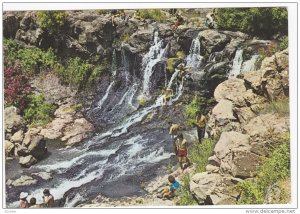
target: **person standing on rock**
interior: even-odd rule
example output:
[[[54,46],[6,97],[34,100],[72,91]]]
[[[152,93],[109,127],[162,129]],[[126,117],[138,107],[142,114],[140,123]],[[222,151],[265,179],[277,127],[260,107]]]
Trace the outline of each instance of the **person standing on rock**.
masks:
[[[184,24],[184,20],[182,16],[179,14],[177,14],[176,17],[176,21],[174,25],[172,26],[172,30],[175,31],[176,31],[179,26],[179,25],[183,25]]]
[[[21,192],[20,195],[20,203],[19,207],[22,208],[28,208],[29,206],[29,204],[27,200],[28,194],[27,192]]]
[[[183,134],[181,133],[180,133],[177,138],[176,142],[177,150],[177,154],[180,167],[182,171],[183,172],[186,167],[190,166],[190,162],[187,156],[187,149],[188,145],[187,141],[183,138]],[[186,164],[185,166],[183,165]]]
[[[207,121],[206,117],[200,112],[197,112],[196,117],[196,122],[192,123],[197,127],[198,140],[199,144],[201,144],[205,134],[205,129]]]
[[[51,195],[49,190],[47,189],[46,188],[43,192],[44,196],[43,197],[43,201],[46,207],[48,208],[53,207],[54,203],[54,199],[53,195]]]

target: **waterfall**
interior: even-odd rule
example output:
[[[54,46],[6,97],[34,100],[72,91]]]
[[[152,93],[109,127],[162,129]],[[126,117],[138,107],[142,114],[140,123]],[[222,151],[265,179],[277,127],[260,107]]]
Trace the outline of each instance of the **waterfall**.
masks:
[[[256,68],[255,65],[259,57],[259,55],[257,54],[253,55],[252,55],[250,59],[246,61],[242,64],[241,72],[253,71],[257,69]]]
[[[201,65],[201,61],[203,57],[200,54],[200,46],[201,46],[199,38],[197,37],[192,40],[191,46],[189,51],[189,55],[186,58],[186,66],[197,68],[198,67]]]
[[[122,48],[121,52],[121,56],[122,64],[124,68],[125,71],[126,83],[130,82],[129,81],[129,74],[130,76],[129,71],[129,61],[127,59],[126,54],[124,49]]]
[[[100,108],[101,110],[102,106],[107,99],[112,87],[114,83],[117,71],[117,67],[116,54],[115,50],[113,50],[112,64],[111,68],[112,74],[112,79],[104,95],[100,101],[99,101],[97,105],[99,110]]]
[[[236,52],[235,56],[233,60],[233,64],[231,70],[229,74],[229,78],[233,78],[237,76],[239,73],[240,75],[242,63],[243,58],[242,57],[243,53],[243,49],[238,49]]]
[[[158,37],[158,33],[156,30],[154,33],[154,44],[151,46],[149,51],[143,58],[142,64],[144,72],[143,81],[142,92],[145,96],[149,96],[150,94],[151,81],[151,77],[154,71],[153,68],[158,62],[165,58],[167,53],[166,53],[168,49],[168,45],[167,44],[165,48],[163,48],[163,40]]]
[[[173,83],[173,82],[177,76],[180,70],[179,69],[175,69],[175,71],[172,75],[167,87],[169,89],[170,89]]]

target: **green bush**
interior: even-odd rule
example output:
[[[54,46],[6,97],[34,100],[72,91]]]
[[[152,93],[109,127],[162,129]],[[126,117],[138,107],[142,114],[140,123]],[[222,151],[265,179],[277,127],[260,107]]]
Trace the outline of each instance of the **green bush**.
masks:
[[[42,95],[37,95],[33,94],[28,96],[28,105],[24,112],[24,117],[26,121],[32,125],[43,126],[50,122],[56,108],[53,104],[47,103]]]
[[[37,24],[43,29],[49,32],[49,34],[54,34],[60,32],[63,27],[64,27],[66,23],[66,19],[67,15],[65,12],[61,11],[40,11],[38,12],[37,13]]]
[[[206,166],[208,163],[208,159],[211,155],[212,156],[215,144],[215,141],[209,138],[203,138],[201,144],[198,143],[198,141],[194,144],[193,149],[192,147],[190,158],[192,163],[195,164],[195,173],[198,173],[203,172],[206,170]]]
[[[274,100],[267,104],[263,106],[261,110],[260,109],[260,113],[264,114],[269,113],[277,113],[281,115],[289,115],[289,99],[277,99],[279,100]]]
[[[144,19],[150,19],[154,20],[158,22],[162,22],[166,20],[166,16],[165,15],[162,11],[163,10],[157,9],[144,9],[142,10],[138,10],[137,13],[138,16]]]
[[[187,126],[191,127],[195,121],[196,115],[196,114],[199,110],[200,106],[199,108],[199,102],[200,102],[198,97],[195,95],[191,103],[186,106],[185,110],[185,114],[186,122]]]
[[[176,205],[185,206],[193,205],[197,205],[197,203],[195,199],[193,197],[190,191],[190,187],[189,186],[190,180],[189,175],[187,175],[182,178],[180,182],[181,184],[181,188],[176,192],[175,192],[179,199],[176,203]]]
[[[17,59],[22,63],[25,73],[32,75],[48,69],[53,69],[54,66],[57,62],[56,57],[52,49],[51,48],[46,51],[42,51],[41,49],[37,48],[23,48],[18,51]]]
[[[283,35],[287,35],[288,31],[288,16],[287,9],[282,7],[272,8],[226,8],[218,9],[216,15],[216,20],[219,27],[223,29],[236,30],[267,38],[271,38],[275,34],[279,33]]]
[[[279,49],[282,50],[284,50],[288,48],[288,36],[284,36],[282,40],[279,45]]]
[[[32,75],[40,72],[41,71],[49,69],[53,69],[57,62],[56,56],[51,48],[46,51],[44,51],[38,48],[23,48],[18,45],[14,40],[8,39],[4,41],[4,45],[5,55],[4,53],[5,60],[11,62],[9,63],[15,64],[17,61],[21,63],[22,70],[27,74]]]
[[[93,67],[92,65],[87,63],[83,60],[78,57],[74,57],[76,58],[70,58],[67,62],[65,69],[60,69],[59,71],[60,73],[59,74],[63,81],[75,86],[79,86],[80,83],[85,79],[88,74],[88,73],[92,68]]]
[[[286,137],[281,140],[282,144],[277,148],[273,151],[269,158],[265,158],[262,165],[258,169],[258,173],[257,177],[253,180],[247,180],[239,184],[238,187],[242,192],[241,197],[239,201],[240,204],[260,204],[264,203],[267,192],[270,187],[271,189],[273,185],[286,178],[290,175],[290,139],[288,134]]]

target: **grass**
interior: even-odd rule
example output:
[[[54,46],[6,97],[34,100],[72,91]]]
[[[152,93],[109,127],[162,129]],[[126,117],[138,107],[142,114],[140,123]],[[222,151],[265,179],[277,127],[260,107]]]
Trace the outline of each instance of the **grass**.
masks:
[[[241,197],[238,204],[261,204],[265,203],[267,194],[270,190],[274,193],[274,187],[279,186],[281,194],[280,195],[280,201],[284,202],[287,201],[290,196],[287,186],[286,188],[279,184],[283,182],[290,177],[290,138],[288,134],[280,140],[281,144],[276,148],[273,151],[269,158],[265,158],[262,165],[258,169],[258,173],[257,177],[253,180],[246,180],[238,185],[238,187],[241,191]]]
[[[215,144],[215,140],[208,138],[202,140],[202,144],[199,144],[197,140],[195,140],[195,144],[191,150],[190,157],[189,157],[191,162],[195,165],[195,172],[193,173],[200,173],[205,171],[206,170],[206,166],[208,163],[208,159],[213,153],[214,146]],[[177,201],[177,205],[185,206],[190,205],[197,205],[197,202],[193,197],[190,191],[189,182],[190,184],[190,175],[187,175],[181,179],[181,188],[179,192],[178,190],[178,194],[179,200]]]
[[[144,10],[138,10],[137,13],[138,16],[144,19],[150,19],[154,20],[158,22],[162,22],[166,20],[166,16],[162,10],[158,9],[146,9]]]

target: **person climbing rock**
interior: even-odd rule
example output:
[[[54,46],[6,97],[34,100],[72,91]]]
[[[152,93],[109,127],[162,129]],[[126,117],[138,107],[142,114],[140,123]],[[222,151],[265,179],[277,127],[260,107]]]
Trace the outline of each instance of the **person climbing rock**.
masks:
[[[182,16],[180,14],[176,14],[176,19],[175,23],[172,27],[172,30],[175,31],[176,31],[179,26],[184,24],[184,20]]]
[[[190,166],[190,162],[187,156],[187,152],[188,145],[187,141],[183,138],[183,134],[181,133],[180,133],[177,138],[176,143],[177,149],[178,153],[177,151],[178,160],[180,167],[182,171],[183,172],[186,167]]]
[[[171,199],[175,196],[175,190],[179,189],[180,187],[180,183],[177,181],[176,180],[174,176],[170,175],[169,177],[168,175],[168,180],[170,184],[171,185],[166,186],[164,190],[160,191],[163,193],[161,195],[157,196],[158,198]]]
[[[29,204],[27,200],[28,194],[27,192],[21,192],[20,195],[19,207],[22,208],[28,208],[29,206]]]
[[[177,135],[180,128],[180,125],[176,123],[170,122],[167,123],[170,125],[169,131],[169,135],[170,135],[175,138]]]
[[[30,207],[28,208],[41,208],[41,206],[37,204],[36,203],[36,198],[34,197],[33,196],[30,200]]]
[[[162,91],[162,98],[163,96],[162,104],[163,106],[167,104],[171,99],[174,95],[174,93],[172,89],[166,88],[168,89],[163,88]]]
[[[193,123],[197,128],[198,140],[199,144],[201,144],[205,134],[205,129],[207,121],[206,117],[201,112],[197,112],[196,117],[196,122],[193,122]]]
[[[190,78],[190,74],[187,72],[192,68],[184,66],[183,62],[182,64],[181,62],[177,67],[177,68],[179,71],[178,76],[179,80],[183,81],[184,80],[188,78]]]
[[[214,12],[211,12],[207,13],[206,17],[205,26],[209,28],[213,29],[217,28],[216,22],[214,21],[215,17],[215,13],[214,15],[215,10],[212,11]]]
[[[43,197],[43,201],[46,207],[51,208],[49,207],[53,207],[54,203],[54,199],[53,195],[51,195],[49,190],[47,189],[46,188],[43,192],[44,196]]]

